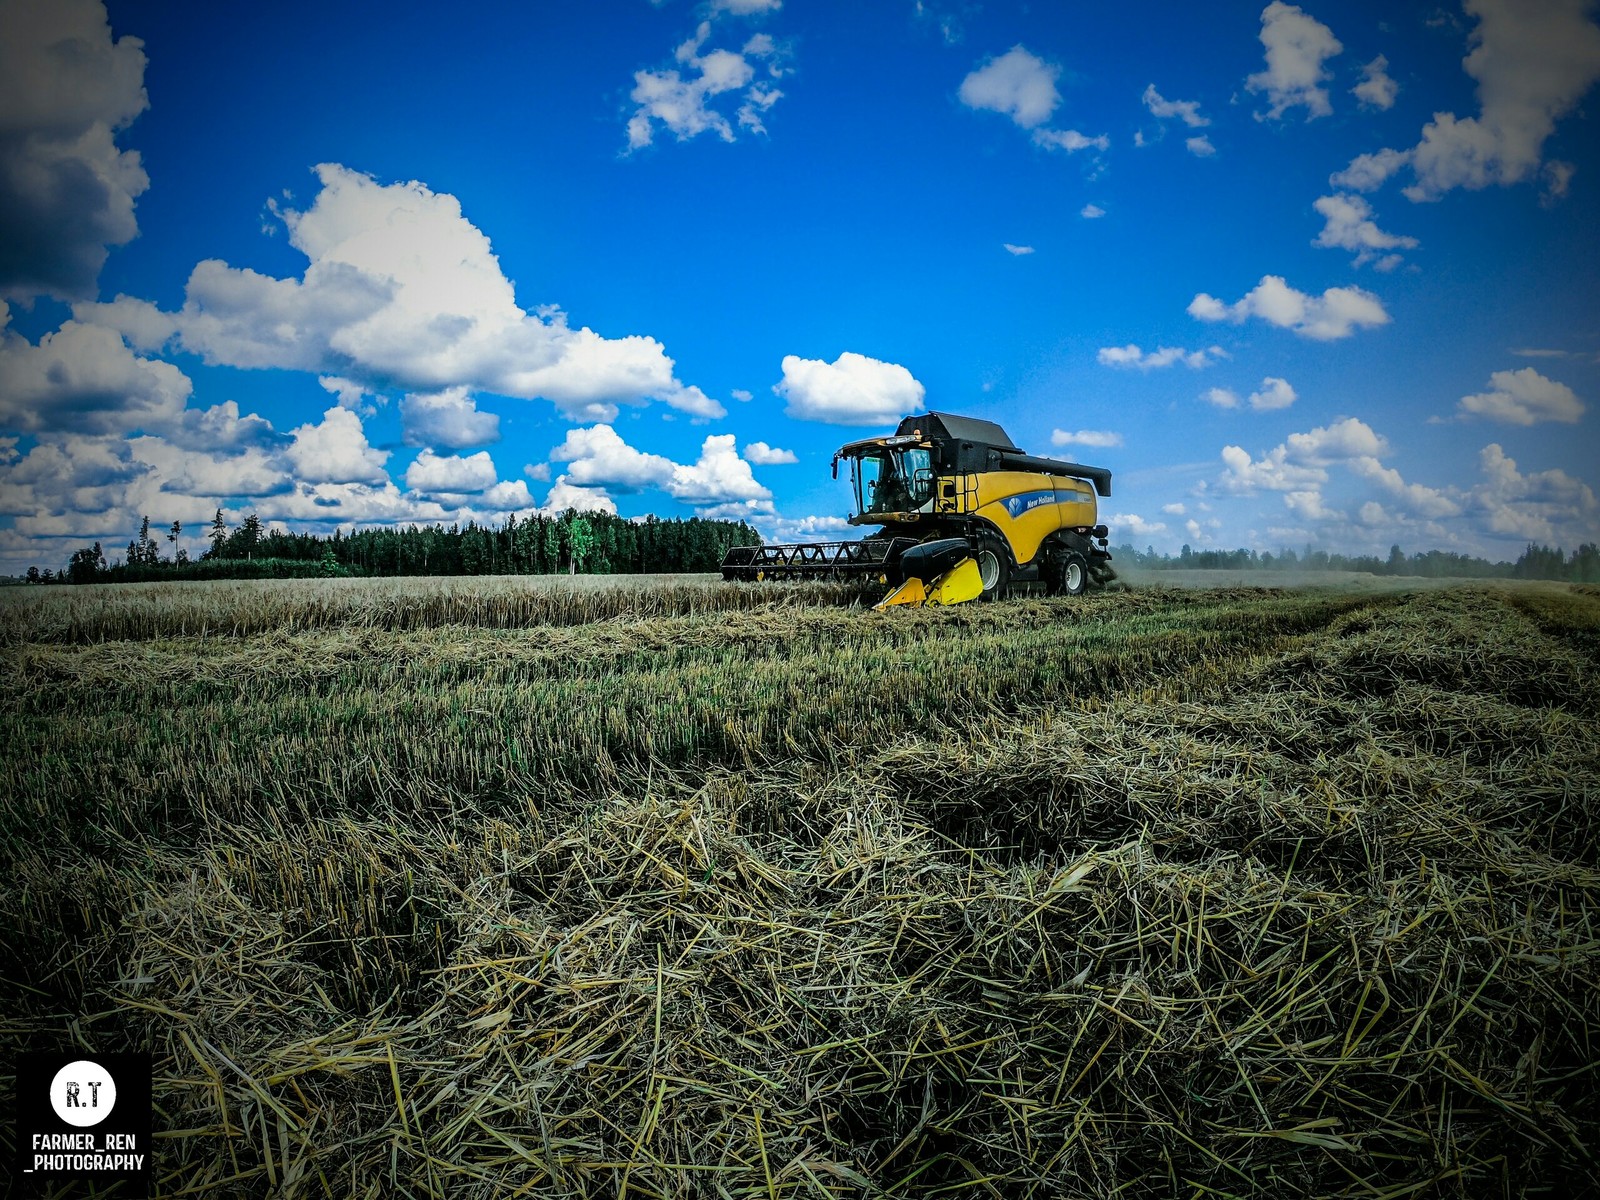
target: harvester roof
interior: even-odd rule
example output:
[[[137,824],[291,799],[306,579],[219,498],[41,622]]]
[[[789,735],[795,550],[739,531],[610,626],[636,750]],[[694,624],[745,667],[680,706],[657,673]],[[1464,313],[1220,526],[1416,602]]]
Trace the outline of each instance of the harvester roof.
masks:
[[[930,411],[926,413],[903,418],[896,432],[896,436],[909,435],[919,430],[924,438],[935,441],[968,442],[976,446],[1008,451],[1020,450],[1001,426],[991,421],[951,414]]]

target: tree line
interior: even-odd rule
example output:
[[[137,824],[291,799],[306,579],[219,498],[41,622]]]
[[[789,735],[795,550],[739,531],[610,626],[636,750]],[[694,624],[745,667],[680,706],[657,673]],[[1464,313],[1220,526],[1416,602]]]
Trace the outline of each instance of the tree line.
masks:
[[[646,518],[636,521],[607,514],[568,511],[558,516],[509,517],[499,528],[477,523],[371,528],[322,535],[271,530],[253,512],[231,529],[219,508],[208,532],[209,548],[194,560],[177,544],[184,530],[177,521],[159,538],[152,535],[148,516],[122,558],[109,562],[100,542],[77,550],[59,573],[30,567],[26,581],[39,583],[142,582],[160,580],[358,576],[584,573],[603,574],[708,572],[718,569],[730,546],[760,544],[760,535],[746,523],[699,518]],[[162,540],[172,543],[170,558],[163,554]]]
[[[1537,579],[1591,583],[1600,582],[1600,546],[1584,543],[1569,555],[1564,550],[1530,543],[1515,562],[1496,562],[1451,551],[1433,550],[1406,555],[1398,544],[1392,545],[1388,556],[1338,554],[1306,547],[1302,555],[1289,548],[1275,554],[1250,550],[1195,550],[1185,543],[1178,555],[1158,554],[1151,546],[1141,553],[1128,543],[1114,549],[1114,558],[1147,569],[1301,570],[1363,572],[1375,575],[1441,578],[1498,578]]]
[[[760,544],[760,535],[743,521],[646,517],[637,521],[606,514],[568,511],[558,516],[509,517],[499,528],[481,524],[379,527],[323,535],[269,530],[254,512],[230,529],[219,508],[208,531],[209,548],[193,560],[178,543],[184,530],[178,521],[157,537],[147,516],[121,559],[108,561],[100,543],[77,550],[60,572],[30,568],[25,578],[32,583],[140,582],[153,580],[359,576],[585,573],[602,574],[709,572],[717,569],[731,546]],[[1247,550],[1194,549],[1186,543],[1176,556],[1124,544],[1114,549],[1115,559],[1147,569],[1299,570],[1364,572],[1376,575],[1445,578],[1515,578],[1600,583],[1600,546],[1585,543],[1572,552],[1530,543],[1515,562],[1496,562],[1451,551],[1433,550],[1406,555],[1396,543],[1386,557],[1286,549],[1277,554]],[[170,543],[171,557],[164,555],[162,541]]]

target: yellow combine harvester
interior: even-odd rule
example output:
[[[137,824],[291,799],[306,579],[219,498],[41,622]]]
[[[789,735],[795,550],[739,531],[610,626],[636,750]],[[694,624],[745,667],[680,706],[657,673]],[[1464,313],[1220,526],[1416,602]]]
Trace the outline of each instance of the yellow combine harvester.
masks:
[[[847,443],[833,457],[835,478],[842,460],[849,464],[856,502],[850,525],[879,527],[861,541],[732,548],[721,568],[727,581],[804,578],[876,580],[893,588],[877,608],[901,604],[951,604],[1000,596],[1014,583],[1042,583],[1049,593],[1074,595],[1115,578],[1107,548],[1108,529],[1097,523],[1096,495],[1110,496],[1110,470],[1028,455],[996,423],[932,411],[903,419],[894,435]]]

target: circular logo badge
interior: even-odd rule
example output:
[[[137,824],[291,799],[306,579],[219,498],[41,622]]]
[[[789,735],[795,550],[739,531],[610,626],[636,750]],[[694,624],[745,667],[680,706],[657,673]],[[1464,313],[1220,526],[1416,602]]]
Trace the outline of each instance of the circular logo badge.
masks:
[[[116,1087],[113,1078],[104,1067],[90,1060],[78,1060],[62,1068],[55,1076],[51,1084],[49,1094],[53,1109],[62,1120],[76,1127],[88,1127],[101,1123],[111,1112],[116,1102]]]

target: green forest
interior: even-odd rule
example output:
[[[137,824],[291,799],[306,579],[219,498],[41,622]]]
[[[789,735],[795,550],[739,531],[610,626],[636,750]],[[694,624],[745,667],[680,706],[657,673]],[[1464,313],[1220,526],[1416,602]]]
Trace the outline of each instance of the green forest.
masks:
[[[206,579],[525,574],[622,574],[704,572],[716,570],[730,546],[760,544],[760,535],[746,523],[696,518],[631,520],[607,514],[569,511],[556,517],[534,516],[518,521],[513,514],[499,529],[477,524],[372,528],[322,535],[269,530],[254,513],[230,530],[219,509],[209,529],[210,547],[194,560],[178,544],[184,529],[176,522],[158,538],[147,516],[122,557],[109,561],[101,543],[76,550],[60,572],[30,568],[27,583],[101,583]]]
[[[1584,543],[1569,555],[1563,549],[1529,544],[1515,562],[1497,562],[1452,551],[1432,550],[1406,555],[1397,543],[1386,557],[1337,554],[1306,547],[1301,555],[1288,548],[1277,555],[1249,550],[1195,550],[1185,543],[1178,555],[1158,554],[1152,547],[1140,552],[1128,543],[1115,548],[1113,560],[1155,570],[1273,570],[1366,572],[1374,575],[1437,578],[1537,579],[1586,583],[1600,582],[1600,546]]]

